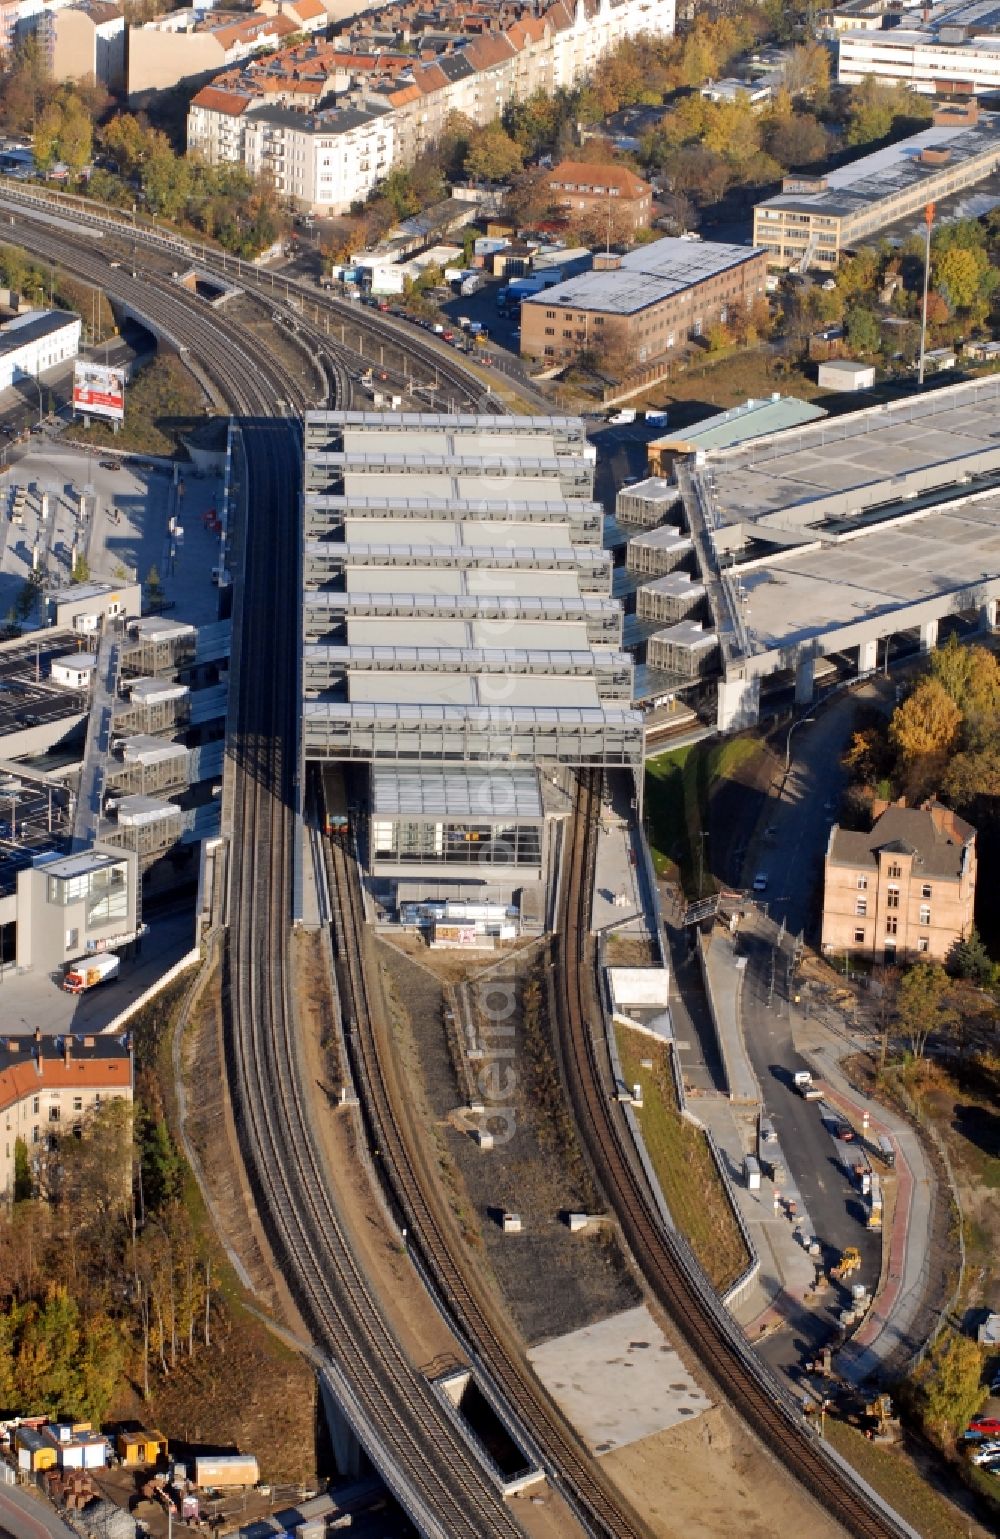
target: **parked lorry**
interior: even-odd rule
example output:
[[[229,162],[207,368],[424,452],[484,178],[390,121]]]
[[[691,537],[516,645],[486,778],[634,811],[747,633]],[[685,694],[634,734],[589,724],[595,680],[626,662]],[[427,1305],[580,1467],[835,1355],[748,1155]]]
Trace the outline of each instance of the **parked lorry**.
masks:
[[[818,1100],[822,1098],[823,1093],[821,1088],[813,1079],[811,1072],[807,1070],[802,1070],[794,1072],[793,1083],[796,1092],[806,1100]]]
[[[97,953],[72,964],[64,977],[62,986],[65,991],[75,994],[79,994],[102,984],[113,981],[118,975],[121,959],[113,953]]]

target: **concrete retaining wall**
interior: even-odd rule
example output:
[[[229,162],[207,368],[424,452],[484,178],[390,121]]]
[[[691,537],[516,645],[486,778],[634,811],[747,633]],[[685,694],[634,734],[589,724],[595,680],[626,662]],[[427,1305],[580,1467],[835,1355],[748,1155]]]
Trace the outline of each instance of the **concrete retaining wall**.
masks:
[[[179,976],[202,961],[200,948],[194,948],[172,965],[160,978],[133,1001],[109,1023],[101,1029],[100,1034],[112,1034],[121,1031],[134,1016]]]

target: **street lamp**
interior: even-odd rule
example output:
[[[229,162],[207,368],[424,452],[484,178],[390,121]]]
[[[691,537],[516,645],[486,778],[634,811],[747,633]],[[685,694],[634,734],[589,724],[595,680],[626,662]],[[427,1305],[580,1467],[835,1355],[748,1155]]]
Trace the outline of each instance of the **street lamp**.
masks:
[[[792,722],[788,730],[786,741],[785,772],[786,777],[790,771],[791,753],[791,740],[793,732],[799,727],[817,719],[811,715]]]
[[[35,384],[38,391],[39,409],[39,416],[38,420],[40,428],[43,424],[44,419],[43,402],[43,394],[41,382],[37,375],[35,376],[29,376]]]

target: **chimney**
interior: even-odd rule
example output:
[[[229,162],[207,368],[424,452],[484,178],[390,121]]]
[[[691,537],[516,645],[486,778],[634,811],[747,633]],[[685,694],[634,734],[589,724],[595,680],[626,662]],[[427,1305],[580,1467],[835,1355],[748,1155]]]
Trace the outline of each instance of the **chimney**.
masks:
[[[63,1041],[63,1060],[66,1067],[70,1065],[72,1054],[72,1039],[71,1035],[68,1031],[64,1036]]]

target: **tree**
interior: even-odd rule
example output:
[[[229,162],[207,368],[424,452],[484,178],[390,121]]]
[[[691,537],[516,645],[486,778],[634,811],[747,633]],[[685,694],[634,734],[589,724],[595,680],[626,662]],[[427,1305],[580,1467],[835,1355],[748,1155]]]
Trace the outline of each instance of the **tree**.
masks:
[[[71,582],[75,584],[81,583],[85,583],[89,580],[90,572],[89,565],[84,554],[78,553],[74,560],[71,573]]]
[[[953,1026],[958,1017],[949,1000],[950,983],[946,972],[939,963],[916,962],[900,980],[897,996],[897,1015],[900,1029],[914,1058],[923,1059],[930,1036]]]
[[[36,127],[33,146],[36,165],[41,172],[47,173],[55,163],[58,157],[60,137],[63,129],[63,111],[57,103],[52,102],[43,111]]]
[[[988,1391],[983,1381],[983,1354],[978,1344],[968,1337],[948,1330],[936,1343],[913,1377],[910,1386],[925,1425],[939,1440],[949,1440],[963,1430],[984,1404]]]
[[[27,1146],[23,1138],[17,1136],[14,1147],[14,1176],[13,1199],[15,1203],[27,1201],[32,1197],[33,1184]]]
[[[789,116],[774,119],[767,132],[766,143],[769,153],[784,166],[789,168],[807,166],[825,159],[829,152],[829,138],[826,131],[814,116],[802,113],[794,113]]]
[[[93,129],[91,119],[77,98],[73,98],[64,112],[59,141],[60,155],[70,171],[77,178],[91,159],[93,146]]]
[[[952,246],[934,260],[932,271],[933,282],[953,309],[968,310],[974,305],[979,294],[981,277],[988,266],[988,260],[983,253],[959,246]]]
[[[984,989],[993,984],[997,971],[977,930],[973,928],[968,937],[955,941],[948,955],[947,967],[952,976],[970,981]]]
[[[852,350],[863,355],[878,352],[881,345],[881,326],[877,315],[872,311],[863,307],[856,307],[847,312],[845,329],[848,343]]]
[[[957,740],[961,723],[961,712],[940,682],[932,677],[925,677],[893,713],[889,729],[890,742],[905,759],[914,760],[930,757],[943,757],[953,748]]]
[[[491,182],[504,182],[517,175],[523,169],[523,154],[521,148],[499,123],[493,123],[474,132],[465,160],[465,172],[474,178]]]
[[[147,602],[152,608],[162,604],[164,597],[163,585],[155,564],[148,571],[145,585]]]

